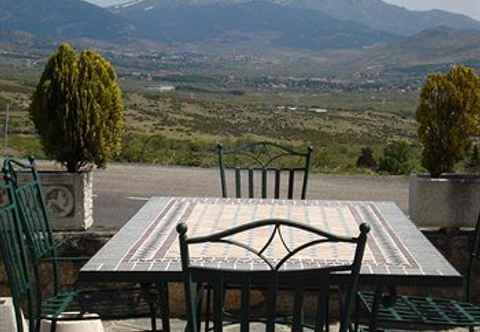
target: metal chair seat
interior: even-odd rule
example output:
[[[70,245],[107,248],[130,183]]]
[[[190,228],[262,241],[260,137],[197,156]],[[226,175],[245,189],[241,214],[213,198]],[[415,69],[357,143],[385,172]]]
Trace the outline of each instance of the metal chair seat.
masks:
[[[42,301],[41,308],[41,318],[55,319],[59,317],[66,311],[70,308],[72,304],[78,296],[78,291],[66,291],[60,293],[55,296],[47,298]]]
[[[480,326],[480,306],[471,303],[472,286],[474,267],[480,257],[480,214],[479,212],[473,238],[468,241],[470,250],[468,261],[464,274],[465,295],[463,301],[458,301],[453,299],[415,296],[399,296],[394,286],[389,288],[389,294],[385,296],[381,293],[387,287],[377,284],[375,292],[358,292],[357,297],[357,310],[362,310],[369,314],[366,322],[371,330],[376,330],[377,327],[405,330],[438,330],[451,329],[456,327],[470,328],[471,331],[476,326]],[[366,323],[358,314],[356,325],[357,329],[360,323]]]
[[[100,289],[96,288],[92,289],[76,288],[78,295],[74,304],[79,308],[83,307],[88,308],[88,312],[94,312],[104,319],[125,319],[149,317],[154,309],[154,314],[160,314],[162,308],[159,302],[160,294],[152,287],[131,287],[105,288]],[[156,303],[153,309],[151,306],[152,301]]]
[[[64,316],[64,312],[78,312],[77,318],[75,315],[68,315],[68,318],[59,318],[62,320],[74,320],[81,316],[86,312],[98,314],[103,319],[139,318],[145,316],[150,313],[149,303],[145,300],[142,288],[133,288],[129,289],[121,289],[115,294],[112,289],[94,290],[83,290],[77,289],[66,291],[62,291],[55,296],[50,297],[43,300],[41,306],[41,318],[55,319]]]
[[[380,301],[377,316],[377,326],[382,327],[417,329],[435,329],[457,327],[471,327],[480,325],[480,307],[471,303],[442,298],[407,296],[397,296],[393,302],[388,305]],[[374,300],[375,292],[359,292],[358,297],[363,310],[365,310],[370,314],[372,311]]]

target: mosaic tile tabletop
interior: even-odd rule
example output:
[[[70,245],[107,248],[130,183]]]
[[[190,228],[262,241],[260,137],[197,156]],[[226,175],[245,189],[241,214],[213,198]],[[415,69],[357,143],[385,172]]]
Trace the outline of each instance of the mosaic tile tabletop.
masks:
[[[397,276],[443,276],[461,280],[460,276],[408,219],[393,202],[366,202],[299,200],[193,198],[166,198],[154,197],[82,268],[81,273],[102,277],[102,273],[125,272],[146,272],[165,274],[181,271],[178,237],[175,227],[180,221],[187,224],[189,237],[211,234],[240,224],[262,219],[275,218],[287,219],[306,224],[331,233],[350,237],[359,235],[358,225],[365,222],[371,227],[362,267],[362,274]],[[266,265],[241,248],[225,244],[191,245],[190,254],[193,264],[245,270],[267,269]],[[286,263],[285,269],[294,269],[352,262],[354,249],[352,245],[325,244],[304,250]],[[283,244],[277,235],[264,255],[273,261],[280,259],[288,252],[284,245],[291,249],[311,240],[313,235],[300,230],[282,227]],[[262,248],[272,232],[271,225],[237,235],[234,239],[257,249]]]

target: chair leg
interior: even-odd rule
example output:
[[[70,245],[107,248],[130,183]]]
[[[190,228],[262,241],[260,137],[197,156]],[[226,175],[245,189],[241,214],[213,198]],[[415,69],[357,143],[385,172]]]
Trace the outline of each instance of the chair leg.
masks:
[[[377,286],[375,290],[374,297],[374,299],[371,311],[371,315],[369,321],[369,331],[373,332],[376,331],[377,325],[377,314],[379,309],[382,296],[382,288],[381,286]]]
[[[207,286],[206,306],[205,321],[205,332],[208,332],[209,330],[210,317],[211,301],[211,291],[210,287]]]
[[[360,310],[360,299],[358,295],[356,297],[354,312],[354,326],[353,330],[354,332],[358,332],[359,328]]]
[[[157,332],[156,315],[156,306],[154,302],[155,301],[150,301],[149,306],[151,314],[151,331],[153,332]]]
[[[16,306],[16,302],[14,305],[16,323],[17,325],[17,330],[21,332],[24,332],[24,328],[23,319],[21,312],[21,308],[20,310],[19,307]],[[29,326],[32,324],[30,323],[33,319],[33,317],[29,317]]]
[[[200,331],[201,327],[201,323],[202,319],[201,320],[202,315],[203,299],[203,286],[202,284],[198,284],[197,287],[197,298],[196,302],[197,306],[196,308],[197,326],[197,331]]]
[[[55,332],[56,330],[57,320],[53,319],[54,320],[51,320],[50,332]]]
[[[34,329],[35,332],[40,332],[41,324],[41,320],[40,318],[36,320],[35,323],[33,323],[35,327],[35,331]]]
[[[159,283],[159,287],[160,299],[159,297],[161,313],[162,325],[162,331],[165,332],[170,332],[170,323],[169,318],[170,320],[169,301],[169,294],[168,283],[164,282],[160,282],[162,283]]]
[[[153,286],[150,284],[141,284],[143,295],[148,303],[149,309],[150,311],[151,329],[152,332],[157,332],[156,317],[156,302],[157,300],[155,294],[152,294],[151,287]]]
[[[329,312],[330,308],[329,306],[330,298],[330,294],[328,294],[325,304],[325,331],[328,332],[330,331],[330,317]],[[340,294],[339,295],[340,297]]]

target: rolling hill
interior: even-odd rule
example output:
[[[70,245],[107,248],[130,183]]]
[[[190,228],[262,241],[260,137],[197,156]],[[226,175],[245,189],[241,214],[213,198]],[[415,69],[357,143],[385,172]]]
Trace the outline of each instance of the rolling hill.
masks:
[[[458,30],[445,27],[439,27],[427,30],[412,36],[391,42],[386,45],[354,52],[343,58],[330,58],[330,65],[333,70],[338,72],[343,71],[357,72],[384,73],[425,77],[428,73],[448,70],[452,64],[461,63],[480,69],[480,32],[469,30]]]
[[[111,40],[123,38],[132,35],[135,31],[135,27],[127,19],[113,14],[107,10],[80,0],[0,0],[0,31],[21,31],[33,34],[38,37],[44,37],[52,39],[63,38],[80,38],[82,37],[105,40]]]
[[[363,24],[373,29],[384,31],[405,36],[413,35],[425,30],[431,29],[440,26],[444,26],[456,29],[466,30],[471,29],[480,30],[480,22],[464,15],[452,13],[440,10],[420,11],[416,11],[408,10],[402,7],[390,4],[380,0],[271,0],[281,2],[282,4],[298,8],[311,9],[318,10],[338,19],[350,21]]]

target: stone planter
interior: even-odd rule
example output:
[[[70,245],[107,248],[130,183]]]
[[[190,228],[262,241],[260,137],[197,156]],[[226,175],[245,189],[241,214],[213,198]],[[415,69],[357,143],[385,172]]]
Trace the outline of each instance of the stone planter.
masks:
[[[4,298],[0,297],[0,332],[4,332],[17,331],[17,323],[12,298]],[[22,315],[22,320],[24,331],[28,331],[27,325],[23,317],[23,312]]]
[[[53,230],[86,230],[93,225],[93,172],[90,171],[77,173],[71,173],[60,171],[39,171],[40,180],[44,191],[45,202],[47,206]],[[27,179],[27,173],[19,174],[20,182]]]
[[[438,178],[432,178],[428,175],[411,175],[410,179],[409,196],[409,215],[413,222],[419,227],[455,228],[466,227],[474,227],[480,210],[480,176],[455,174],[449,174]]]

